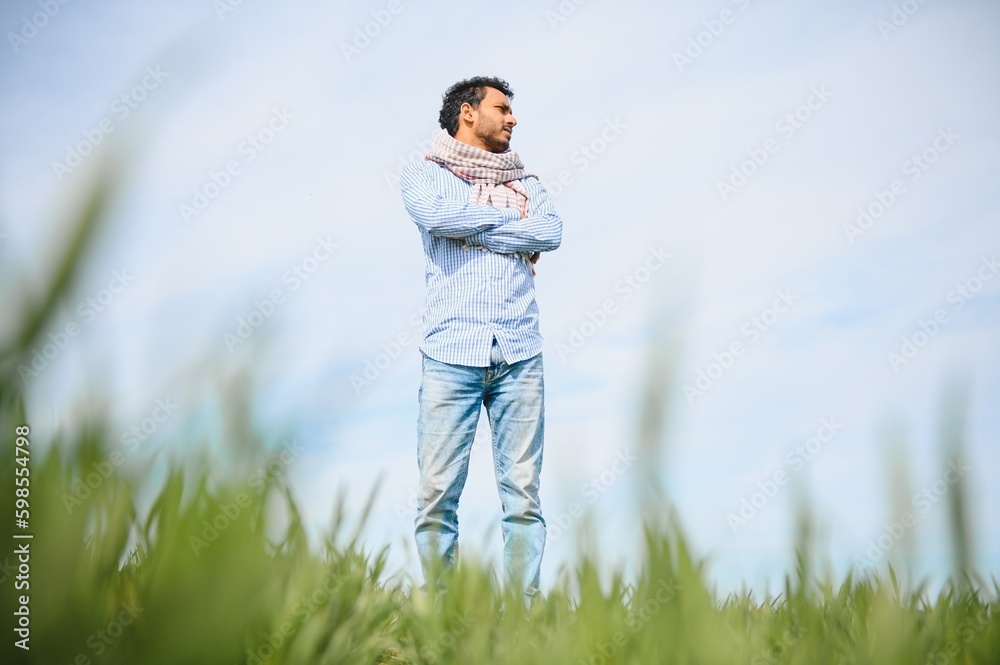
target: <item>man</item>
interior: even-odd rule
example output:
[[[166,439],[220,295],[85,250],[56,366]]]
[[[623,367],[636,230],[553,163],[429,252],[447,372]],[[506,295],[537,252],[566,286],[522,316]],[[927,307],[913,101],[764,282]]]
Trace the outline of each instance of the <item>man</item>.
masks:
[[[421,345],[422,376],[418,394],[417,453],[420,476],[415,537],[425,579],[429,582],[435,571],[453,564],[458,554],[458,502],[466,480],[470,454],[482,406],[486,408],[491,429],[495,474],[501,503],[505,578],[531,598],[537,594],[546,531],[539,500],[539,477],[542,460],[544,413],[542,349],[534,291],[534,265],[540,252],[556,250],[561,242],[562,222],[538,177],[526,172],[517,154],[508,148],[516,122],[510,104],[513,94],[505,80],[476,76],[452,85],[444,95],[439,121],[441,128],[424,160],[407,164],[400,176],[403,204],[421,233],[425,255],[426,298]]]

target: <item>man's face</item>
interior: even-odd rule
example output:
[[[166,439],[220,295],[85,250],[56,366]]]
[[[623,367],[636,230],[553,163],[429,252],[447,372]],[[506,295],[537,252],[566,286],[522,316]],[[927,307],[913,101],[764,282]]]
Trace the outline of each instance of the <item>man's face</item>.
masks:
[[[512,130],[517,123],[512,113],[508,98],[501,92],[495,88],[487,87],[485,96],[481,102],[478,109],[472,109],[473,119],[472,132],[480,140],[487,150],[496,153],[506,151],[509,147]]]

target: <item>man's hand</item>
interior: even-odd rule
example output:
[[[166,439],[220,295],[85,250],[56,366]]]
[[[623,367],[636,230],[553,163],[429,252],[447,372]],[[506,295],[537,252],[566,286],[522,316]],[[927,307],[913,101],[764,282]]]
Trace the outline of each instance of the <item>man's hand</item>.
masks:
[[[532,265],[532,274],[533,276],[537,274],[534,268],[534,264],[539,260],[540,256],[540,252],[536,251],[531,255],[529,260]]]

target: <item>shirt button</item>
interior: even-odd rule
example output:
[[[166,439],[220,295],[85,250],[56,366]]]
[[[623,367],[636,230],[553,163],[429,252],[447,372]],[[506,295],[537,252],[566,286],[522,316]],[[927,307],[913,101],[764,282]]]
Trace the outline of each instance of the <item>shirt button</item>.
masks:
[[[469,251],[470,247],[468,244],[463,244],[463,250],[465,251]]]
[[[480,246],[479,249],[484,252],[488,251],[487,248]]]

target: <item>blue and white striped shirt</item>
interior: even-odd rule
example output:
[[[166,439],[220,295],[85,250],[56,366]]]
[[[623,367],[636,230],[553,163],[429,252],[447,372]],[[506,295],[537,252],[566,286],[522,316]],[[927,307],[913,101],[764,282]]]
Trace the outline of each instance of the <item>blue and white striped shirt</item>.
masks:
[[[435,162],[424,160],[408,163],[399,174],[404,207],[420,231],[424,247],[426,296],[420,350],[435,361],[477,367],[489,367],[492,342],[495,335],[505,362],[511,364],[533,357],[542,351],[543,339],[540,334],[531,263],[517,253],[555,250],[561,243],[562,221],[542,183],[534,176],[520,179],[528,194],[528,216],[522,219],[517,209],[469,203],[471,183]]]

